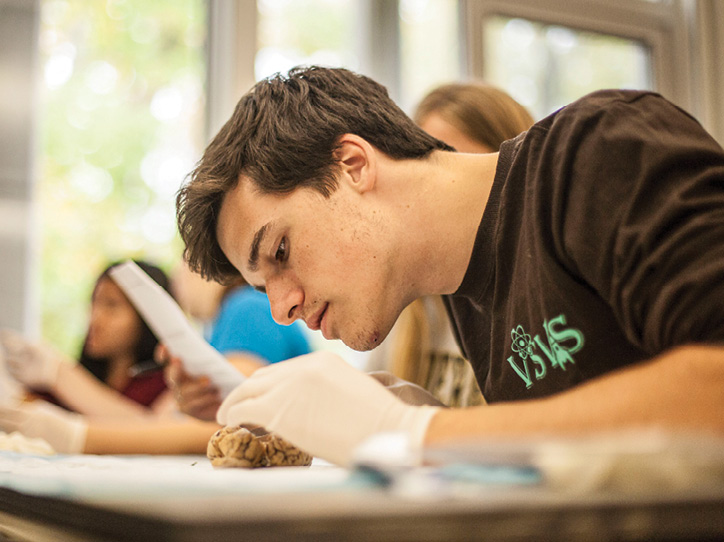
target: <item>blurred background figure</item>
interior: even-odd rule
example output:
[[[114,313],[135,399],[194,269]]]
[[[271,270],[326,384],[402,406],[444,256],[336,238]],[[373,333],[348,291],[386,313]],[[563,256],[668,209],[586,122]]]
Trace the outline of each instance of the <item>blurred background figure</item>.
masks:
[[[92,292],[88,328],[78,361],[68,359],[49,345],[33,343],[11,330],[3,330],[0,337],[6,353],[8,370],[15,379],[40,396],[78,413],[90,415],[124,415],[137,413],[146,407],[165,408],[163,398],[167,390],[161,366],[153,360],[158,341],[123,292],[110,277],[109,271],[118,264],[114,263],[105,268],[97,279]],[[135,262],[162,287],[168,291],[170,286],[169,278],[160,268],[145,261]]]
[[[482,82],[470,83],[453,83],[440,86],[428,93],[419,103],[413,116],[414,120],[427,132],[463,153],[484,153],[497,152],[502,142],[526,131],[535,122],[528,111],[503,90]]]
[[[66,358],[50,346],[29,341],[14,331],[4,329],[0,334],[5,366],[3,388],[17,390],[19,382],[35,396],[32,402],[22,402],[23,396],[0,406],[0,430],[19,432],[30,438],[44,438],[56,451],[68,453],[205,453],[207,441],[219,427],[213,420],[220,398],[207,377],[188,379],[188,384],[196,389],[190,411],[207,421],[201,421],[179,414],[178,410],[190,410],[177,403],[166,386],[162,362],[169,356],[108,272],[117,264],[111,264],[100,274],[93,289],[88,329],[78,363]],[[266,296],[241,283],[225,286],[208,282],[184,268],[174,274],[173,285],[161,268],[143,261],[135,262],[166,290],[178,294],[181,306],[195,319],[204,322],[208,338],[240,372],[248,375],[259,367],[310,352],[309,346],[300,325],[283,327],[273,321]],[[185,375],[179,365],[168,370],[179,379]]]
[[[393,375],[418,385],[427,390],[445,405],[458,407],[480,405],[484,401],[471,366],[463,357],[457,344],[441,297],[436,296],[417,299],[403,311],[388,337],[379,348],[373,352],[368,370],[389,370]],[[501,144],[527,130],[535,122],[527,110],[504,91],[482,82],[445,84],[434,89],[421,100],[413,116],[414,120],[427,132],[463,153],[486,153],[497,152]]]
[[[207,340],[233,364],[242,374],[248,376],[260,367],[309,353],[311,349],[302,325],[296,322],[289,326],[282,326],[274,321],[267,296],[255,290],[240,278],[227,286],[203,279],[182,263],[173,275],[172,288],[182,308],[199,323]],[[221,399],[218,390],[206,377],[192,377],[184,371],[179,360],[169,356],[165,348],[158,352],[158,359],[168,363],[165,379],[174,391],[176,401],[182,412],[203,420],[213,421]]]
[[[273,320],[267,296],[253,289],[241,278],[231,284],[223,285],[205,279],[190,270],[183,262],[173,274],[171,289],[180,305],[189,316],[198,322],[206,339],[244,374],[248,375],[261,366],[309,353],[311,349],[302,325],[298,322],[288,326],[279,325]]]
[[[210,436],[218,429],[217,425],[179,416],[174,407],[173,397],[166,388],[162,368],[153,358],[158,341],[122,291],[110,277],[109,272],[116,264],[111,264],[100,274],[93,289],[88,330],[78,362],[68,359],[49,345],[37,344],[10,330],[3,330],[0,335],[4,355],[5,387],[13,390],[14,398],[0,402],[0,430],[29,439],[42,439],[57,453],[138,453],[161,454],[204,453]],[[159,267],[142,261],[135,262],[164,289],[169,290],[169,279]]]
[[[115,263],[107,267],[100,276],[93,291],[89,327],[79,361],[81,366],[85,368],[99,380],[125,396],[144,406],[151,406],[166,389],[161,366],[154,361],[154,353],[159,341],[119,287],[111,278],[108,272],[119,263]],[[143,261],[137,261],[137,265],[170,294],[170,279],[159,267]]]

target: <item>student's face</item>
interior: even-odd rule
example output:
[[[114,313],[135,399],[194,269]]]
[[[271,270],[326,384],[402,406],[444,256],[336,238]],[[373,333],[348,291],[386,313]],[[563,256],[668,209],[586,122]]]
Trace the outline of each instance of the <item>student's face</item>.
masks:
[[[105,357],[112,358],[132,354],[141,332],[141,322],[133,307],[117,285],[109,277],[103,277],[97,284],[92,297],[91,314],[86,347],[87,353],[94,357]]]
[[[351,348],[364,351],[373,348],[385,338],[401,309],[397,290],[391,287],[392,258],[384,243],[385,224],[381,213],[369,206],[362,196],[343,182],[328,199],[312,189],[303,188],[286,195],[271,195],[258,192],[249,180],[242,179],[237,187],[225,196],[219,216],[217,238],[225,255],[251,285],[267,292],[274,320],[287,326],[297,319],[303,319],[311,330],[321,329],[326,339],[340,339]],[[256,266],[250,264],[251,254],[258,253]]]
[[[459,130],[436,113],[431,113],[423,119],[419,124],[422,129],[434,137],[444,142],[453,147],[460,153],[488,153],[495,152],[495,150],[469,137]]]

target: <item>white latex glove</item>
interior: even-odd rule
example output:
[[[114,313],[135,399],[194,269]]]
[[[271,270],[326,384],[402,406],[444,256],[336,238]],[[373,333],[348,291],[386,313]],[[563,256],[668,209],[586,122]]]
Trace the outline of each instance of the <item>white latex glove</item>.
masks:
[[[21,335],[11,330],[5,329],[0,332],[0,340],[6,352],[6,366],[9,373],[18,381],[31,388],[38,390],[51,390],[56,383],[62,360],[61,355],[46,345],[35,344],[27,340]]]
[[[384,386],[389,391],[406,403],[416,406],[426,405],[439,406],[446,406],[427,390],[418,385],[402,379],[386,371],[375,371],[368,374],[374,378]]]
[[[36,401],[13,407],[0,406],[0,429],[9,433],[16,431],[29,438],[43,438],[56,452],[74,454],[83,452],[85,445],[87,429],[87,423],[81,415],[67,411],[59,407],[43,401]]]
[[[337,355],[329,352],[317,352],[272,365],[258,370],[242,384],[232,391],[222,403],[217,414],[217,421],[223,425],[258,424],[286,439],[311,454],[340,465],[350,465],[356,447],[371,436],[379,433],[400,432],[406,436],[416,461],[420,462],[424,437],[429,423],[439,407],[408,405],[399,399],[376,380],[352,367]]]

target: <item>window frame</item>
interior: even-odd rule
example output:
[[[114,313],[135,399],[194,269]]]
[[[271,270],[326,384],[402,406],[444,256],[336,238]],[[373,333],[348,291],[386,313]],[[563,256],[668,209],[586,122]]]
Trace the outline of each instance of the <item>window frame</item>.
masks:
[[[691,85],[692,73],[690,43],[690,28],[687,11],[690,2],[682,0],[655,3],[641,0],[608,0],[604,2],[589,0],[519,0],[512,2],[505,0],[461,0],[463,4],[467,46],[468,72],[471,77],[482,78],[484,73],[484,20],[490,16],[517,17],[547,24],[557,24],[574,29],[612,35],[641,42],[650,50],[652,80],[654,88],[663,95],[685,108],[693,108]]]
[[[210,140],[230,117],[238,100],[254,83],[254,65],[257,48],[257,0],[236,0],[232,2],[224,0],[209,0],[207,4],[208,13],[207,22],[208,27],[206,49],[207,74],[206,131],[206,139]]]
[[[690,4],[689,12],[692,40],[692,77],[691,82],[693,99],[696,106],[694,112],[708,131],[717,139],[720,144],[724,145],[724,3],[719,0],[687,0]]]
[[[4,104],[0,108],[0,252],[3,264],[0,273],[0,327],[15,329],[31,337],[37,337],[40,329],[40,294],[39,283],[37,210],[34,193],[38,174],[35,158],[39,143],[38,126],[39,95],[38,91],[40,0],[0,0],[0,72],[5,77],[0,83],[0,95]]]
[[[255,82],[254,64],[258,46],[257,37],[258,10],[256,0],[209,0],[207,59],[208,70],[207,137],[213,136],[231,114],[237,101]],[[400,40],[398,20],[398,0],[368,0],[362,3],[360,12],[356,14],[359,33],[350,39],[357,39],[361,57],[361,70],[386,86],[392,98],[396,100],[399,94],[400,56]]]
[[[613,35],[642,42],[650,49],[652,82],[656,90],[696,116],[720,143],[724,142],[724,3],[719,0],[663,0],[656,2],[640,0],[507,0],[459,0],[462,77],[479,78],[484,74],[483,18],[493,15],[520,17],[551,24],[559,24],[577,29]],[[213,134],[230,113],[239,97],[254,84],[257,15],[256,0],[209,0],[209,73],[208,104],[209,134]],[[399,71],[399,26],[392,16],[398,8],[398,0],[369,0],[367,12],[360,15],[362,50],[368,50],[361,68],[387,86],[393,99],[398,99],[399,82],[394,77]],[[380,54],[381,49],[394,54]],[[382,49],[383,38],[388,41]]]

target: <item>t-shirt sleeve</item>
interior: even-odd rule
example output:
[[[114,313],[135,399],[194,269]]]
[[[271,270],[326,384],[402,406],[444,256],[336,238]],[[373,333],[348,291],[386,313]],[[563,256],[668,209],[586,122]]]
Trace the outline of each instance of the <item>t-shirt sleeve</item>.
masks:
[[[674,346],[694,342],[712,343],[724,341],[724,151],[692,117],[658,95],[645,92],[616,95],[598,95],[556,119],[549,127],[549,170],[556,180],[551,196],[551,232],[561,259],[572,272],[606,299],[630,340],[647,352],[655,353]]]
[[[310,348],[302,329],[296,324],[289,326],[278,325],[273,319],[268,301],[263,294],[250,290],[234,294],[223,303],[212,330],[210,343],[223,354],[236,353],[249,353],[257,356],[268,362],[273,363],[308,353]]]

